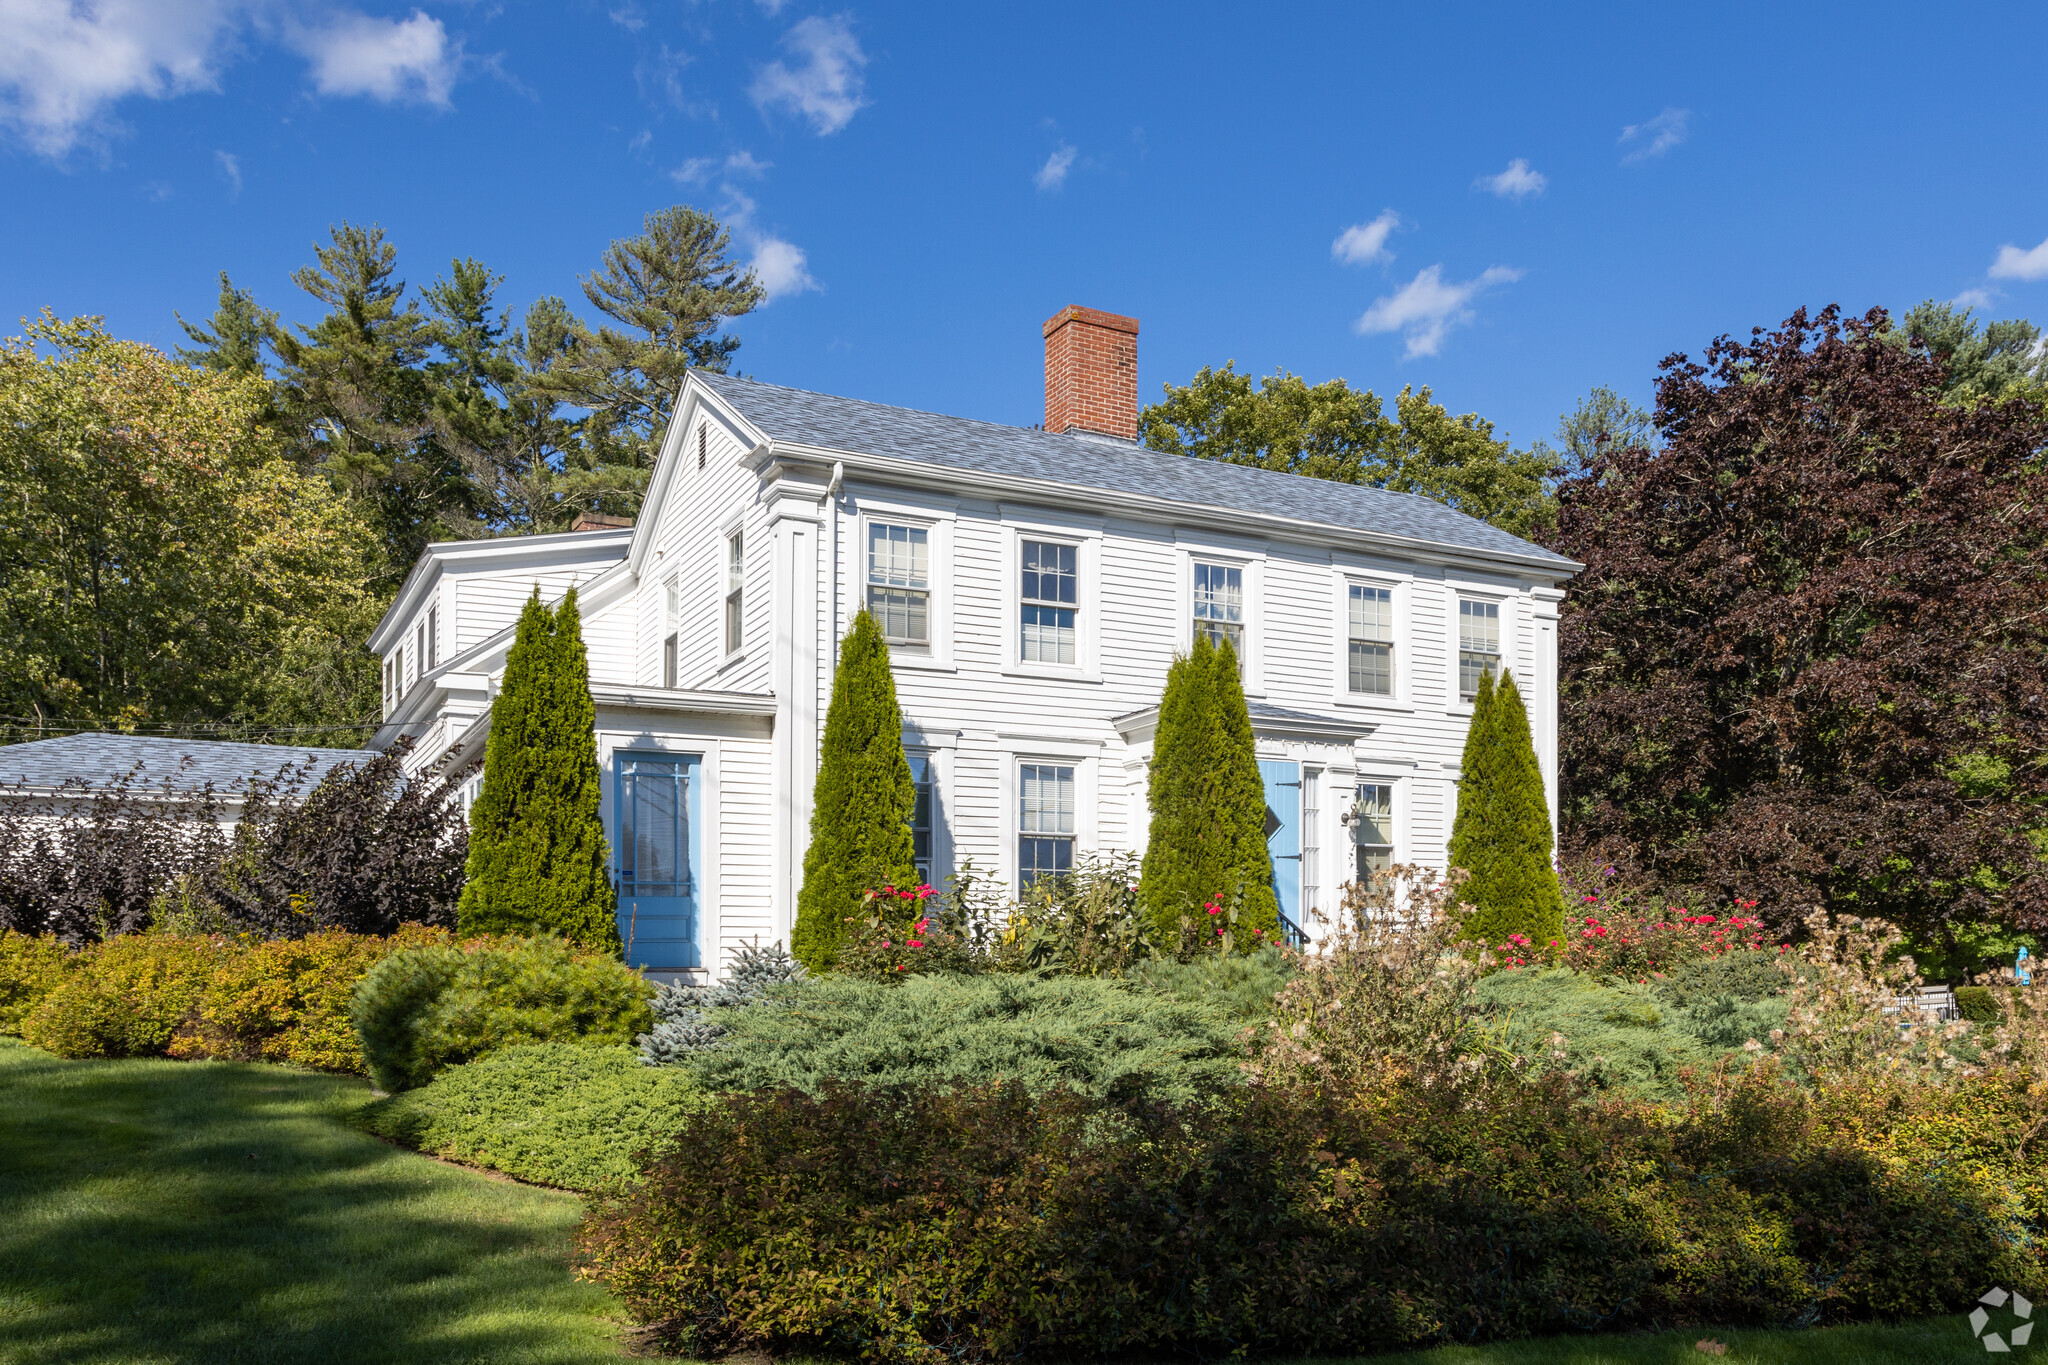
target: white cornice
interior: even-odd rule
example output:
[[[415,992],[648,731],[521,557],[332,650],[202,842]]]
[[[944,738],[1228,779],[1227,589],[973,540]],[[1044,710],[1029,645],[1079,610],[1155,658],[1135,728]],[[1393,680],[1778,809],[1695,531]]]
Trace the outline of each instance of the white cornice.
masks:
[[[620,527],[601,531],[501,537],[468,541],[430,543],[422,552],[396,597],[365,642],[370,651],[381,655],[391,643],[397,623],[411,619],[444,567],[472,561],[517,560],[523,557],[540,559],[566,551],[580,552],[592,561],[591,568],[601,572],[628,552],[636,527]]]

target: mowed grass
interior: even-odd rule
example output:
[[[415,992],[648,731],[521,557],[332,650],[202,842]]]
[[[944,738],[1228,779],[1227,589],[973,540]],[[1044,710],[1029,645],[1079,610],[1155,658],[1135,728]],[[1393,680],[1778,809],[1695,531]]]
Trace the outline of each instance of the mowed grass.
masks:
[[[348,1112],[370,1099],[364,1082],[267,1066],[149,1061],[68,1062],[0,1038],[0,1362],[17,1365],[255,1362],[560,1363],[619,1360],[620,1325],[605,1293],[570,1273],[570,1234],[581,1213],[577,1198],[482,1176],[392,1148],[345,1125]]]

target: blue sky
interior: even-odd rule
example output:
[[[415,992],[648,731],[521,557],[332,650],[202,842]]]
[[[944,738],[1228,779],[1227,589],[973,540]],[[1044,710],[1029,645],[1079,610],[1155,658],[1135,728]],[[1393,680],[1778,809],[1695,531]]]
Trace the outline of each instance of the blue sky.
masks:
[[[181,339],[172,314],[206,315],[220,269],[291,319],[312,315],[287,278],[339,219],[382,223],[416,287],[468,254],[505,273],[507,304],[575,289],[606,243],[674,201],[718,210],[777,293],[740,326],[739,368],[771,381],[1017,424],[1041,417],[1039,323],[1070,302],[1139,316],[1142,396],[1209,363],[1348,379],[1388,398],[1409,383],[1498,421],[1519,444],[1547,435],[1577,395],[1602,382],[1647,403],[1659,358],[1829,301],[1860,309],[1952,297],[2048,322],[2048,202],[2042,77],[2048,10],[1984,6],[1949,21],[1923,5],[1593,6],[807,5],[800,0],[565,0],[551,4],[286,0],[0,0],[0,314],[103,312],[118,333],[168,346]]]

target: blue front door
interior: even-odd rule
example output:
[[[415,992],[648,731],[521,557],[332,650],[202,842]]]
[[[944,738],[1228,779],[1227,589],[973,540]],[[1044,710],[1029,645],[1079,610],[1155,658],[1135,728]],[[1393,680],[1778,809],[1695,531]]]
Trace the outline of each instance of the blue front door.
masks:
[[[1264,784],[1267,809],[1266,829],[1272,861],[1274,889],[1285,927],[1298,929],[1301,923],[1301,771],[1298,762],[1260,759],[1259,765]]]
[[[619,930],[630,966],[658,970],[702,967],[703,958],[699,938],[699,865],[700,765],[696,755],[623,752],[615,753]]]

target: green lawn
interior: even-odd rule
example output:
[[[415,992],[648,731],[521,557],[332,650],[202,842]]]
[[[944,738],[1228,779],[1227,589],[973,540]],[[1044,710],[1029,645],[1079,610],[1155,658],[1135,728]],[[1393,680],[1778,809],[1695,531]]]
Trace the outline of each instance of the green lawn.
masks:
[[[9,1365],[94,1363],[301,1362],[616,1362],[620,1329],[605,1293],[568,1273],[569,1235],[580,1214],[577,1198],[480,1176],[392,1148],[345,1125],[346,1114],[370,1098],[364,1082],[267,1066],[147,1061],[67,1063],[0,1038],[0,1360]]]
[[[580,1209],[574,1197],[487,1178],[390,1147],[347,1126],[346,1117],[370,1098],[364,1082],[266,1066],[145,1061],[68,1063],[0,1037],[0,1365],[210,1365],[214,1362],[497,1363],[619,1361],[620,1324],[605,1294],[568,1273],[568,1239]],[[1937,1365],[1985,1358],[1961,1318],[1804,1332],[1696,1332],[1520,1342],[1374,1358],[1404,1365],[1707,1365]],[[1706,1334],[1732,1347],[1722,1358],[1699,1354],[1692,1344]]]

